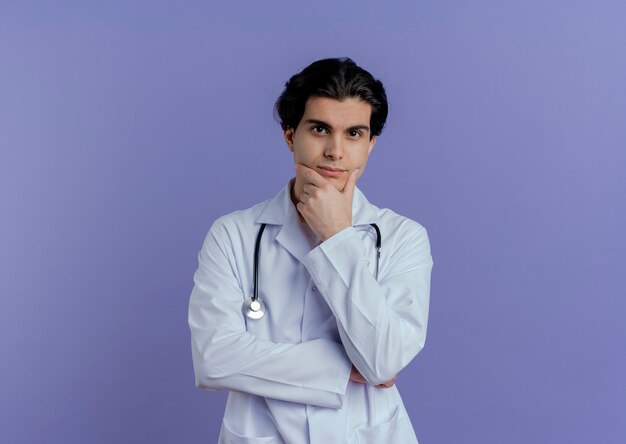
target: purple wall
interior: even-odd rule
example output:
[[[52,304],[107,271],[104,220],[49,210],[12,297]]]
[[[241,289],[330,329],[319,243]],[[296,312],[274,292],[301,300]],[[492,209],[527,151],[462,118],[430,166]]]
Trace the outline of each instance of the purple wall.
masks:
[[[372,202],[416,219],[428,228],[435,260],[427,348],[400,374],[399,385],[422,444],[626,443],[626,15],[624,1],[433,1],[390,3],[382,10],[379,2],[122,2],[60,1],[0,3],[0,439],[4,443],[195,443],[215,441],[226,394],[195,389],[186,316],[197,252],[211,222],[219,215],[272,197],[292,175],[292,160],[272,115],[272,105],[288,77],[317,58],[348,55],[384,81],[390,98],[390,118],[360,185]]]

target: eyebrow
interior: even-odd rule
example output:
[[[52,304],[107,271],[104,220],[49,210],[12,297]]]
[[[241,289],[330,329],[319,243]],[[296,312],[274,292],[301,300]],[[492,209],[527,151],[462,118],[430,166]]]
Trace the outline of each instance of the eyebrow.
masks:
[[[320,120],[314,119],[308,119],[304,121],[306,123],[318,125],[332,130],[332,126],[326,122]],[[358,124],[347,128],[347,131],[362,130],[369,131],[369,128],[370,129],[368,125]]]

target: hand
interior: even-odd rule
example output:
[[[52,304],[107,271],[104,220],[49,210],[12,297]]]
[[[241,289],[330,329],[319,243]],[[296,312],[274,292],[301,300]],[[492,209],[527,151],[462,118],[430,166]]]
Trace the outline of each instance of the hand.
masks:
[[[349,380],[360,383],[369,383],[365,379],[360,373],[353,365],[351,371]],[[381,388],[389,388],[393,386],[398,377],[397,373],[391,380],[384,383],[376,385],[376,387]]]
[[[342,230],[352,225],[352,201],[359,170],[353,171],[347,178],[343,191],[337,190],[334,185],[314,170],[301,164],[296,164],[296,174],[304,185],[296,207],[306,222],[323,242]]]
[[[380,384],[379,384],[375,387],[382,388],[389,388],[393,386],[398,377],[397,373],[392,379],[384,383]]]

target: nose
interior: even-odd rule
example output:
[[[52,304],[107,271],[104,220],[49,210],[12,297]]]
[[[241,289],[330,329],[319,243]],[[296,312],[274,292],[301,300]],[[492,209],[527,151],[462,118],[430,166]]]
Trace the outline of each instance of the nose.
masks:
[[[334,160],[338,160],[342,159],[344,153],[344,149],[343,142],[340,137],[341,136],[336,135],[332,137],[327,138],[327,139],[324,151],[324,156],[329,159]]]

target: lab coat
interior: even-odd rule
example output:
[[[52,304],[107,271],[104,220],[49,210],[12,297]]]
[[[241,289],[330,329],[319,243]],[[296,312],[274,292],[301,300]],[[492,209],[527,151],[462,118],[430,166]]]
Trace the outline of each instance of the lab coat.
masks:
[[[219,443],[361,443],[418,443],[397,387],[377,388],[402,370],[425,345],[432,261],[427,233],[423,226],[388,209],[380,209],[369,203],[361,191],[356,187],[353,200],[353,227],[346,228],[322,243],[306,224],[301,222],[290,197],[293,178],[274,198],[249,208],[220,217],[211,226],[198,257],[199,262],[189,303],[189,321],[196,386],[205,389],[225,389],[230,391],[219,437]],[[259,298],[266,304],[267,314],[259,320],[250,320],[242,314],[242,302],[253,294],[254,245],[261,223],[267,224],[260,246],[259,277]],[[382,242],[378,281],[374,278],[376,263],[376,233],[369,223],[376,223],[381,230]],[[370,384],[358,383],[349,380],[352,363]]]

